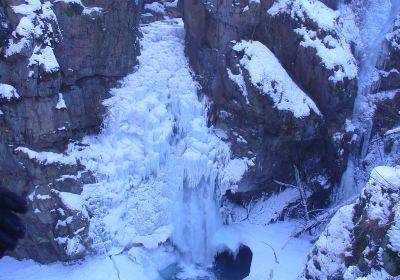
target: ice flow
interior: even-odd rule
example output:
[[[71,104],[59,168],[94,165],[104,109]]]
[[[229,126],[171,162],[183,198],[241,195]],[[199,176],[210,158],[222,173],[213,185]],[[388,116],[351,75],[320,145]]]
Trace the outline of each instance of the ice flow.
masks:
[[[184,54],[184,28],[181,20],[160,21],[141,27],[144,37],[141,41],[142,51],[136,71],[123,80],[121,86],[111,92],[112,97],[103,103],[108,107],[108,112],[102,132],[97,136],[88,137],[84,140],[85,148],[80,148],[78,154],[85,165],[94,172],[98,183],[85,186],[83,194],[88,207],[94,215],[91,221],[91,234],[96,249],[100,252],[111,252],[127,250],[135,244],[140,244],[150,249],[169,239],[176,245],[185,260],[202,265],[211,265],[213,258],[212,236],[221,224],[215,194],[221,180],[219,175],[230,157],[229,147],[213,133],[213,129],[208,127],[206,103],[197,96],[198,86],[193,80],[187,60]],[[72,153],[79,148],[71,147]]]

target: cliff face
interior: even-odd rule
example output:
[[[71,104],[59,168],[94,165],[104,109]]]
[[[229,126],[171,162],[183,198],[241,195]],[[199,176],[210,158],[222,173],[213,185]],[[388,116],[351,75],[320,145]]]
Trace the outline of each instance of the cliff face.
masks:
[[[1,24],[0,31],[1,47],[0,72],[0,183],[23,195],[28,195],[33,207],[27,217],[29,234],[15,254],[19,257],[29,257],[41,262],[73,259],[81,256],[90,249],[87,233],[89,214],[84,215],[78,205],[67,205],[65,197],[80,193],[83,184],[92,181],[92,176],[82,171],[83,167],[78,162],[59,161],[56,154],[49,154],[50,158],[42,159],[29,149],[62,152],[68,143],[85,135],[99,131],[104,111],[102,102],[108,95],[108,89],[129,72],[136,63],[136,57],[139,53],[138,35],[138,24],[142,1],[105,1],[74,1],[6,0],[1,2],[0,11]]]
[[[398,25],[399,16],[397,16],[389,33],[385,34],[384,47],[380,52],[381,60],[376,66],[378,81],[371,90],[370,101],[372,105],[372,118],[373,124],[371,138],[366,156],[362,158],[359,170],[368,176],[367,181],[359,196],[354,203],[343,207],[337,212],[317,241],[310,255],[303,275],[305,279],[358,279],[358,277],[365,279],[397,279],[400,274],[399,223],[399,166],[400,162],[399,151],[399,145],[400,137],[398,128],[400,103],[399,90],[399,38]]]
[[[337,1],[216,1],[199,1],[189,0],[183,1],[184,21],[187,29],[186,40],[187,54],[201,84],[213,103],[212,117],[213,123],[227,133],[235,156],[253,159],[254,164],[248,171],[239,187],[239,192],[271,190],[275,184],[271,180],[293,180],[292,174],[287,172],[295,164],[304,167],[302,171],[305,180],[319,192],[323,192],[338,181],[350,147],[348,142],[352,135],[346,129],[346,119],[351,116],[356,91],[357,63],[352,53],[351,42],[343,27],[345,24],[337,12],[329,7],[337,8]],[[245,67],[252,58],[245,50],[237,47],[238,42],[248,42],[261,46],[261,52],[266,54],[280,66],[282,74],[278,77],[267,77],[274,69],[262,69],[257,73],[254,67],[263,67],[261,62],[258,66]],[[318,108],[309,114],[296,114],[296,106],[303,102],[289,99],[292,92],[301,92],[302,100],[309,100]],[[285,102],[295,104],[291,107],[285,106]],[[285,86],[286,81],[291,85]]]

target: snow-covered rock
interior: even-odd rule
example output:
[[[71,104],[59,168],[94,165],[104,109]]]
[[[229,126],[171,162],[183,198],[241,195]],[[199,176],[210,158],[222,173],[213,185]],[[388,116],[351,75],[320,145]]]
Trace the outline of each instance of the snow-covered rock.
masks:
[[[341,208],[328,225],[317,241],[311,254],[304,274],[304,278],[318,280],[342,278],[351,280],[358,279],[392,279],[389,275],[396,276],[400,274],[399,264],[400,256],[398,249],[398,233],[396,227],[399,221],[400,171],[399,167],[380,166],[375,168],[371,173],[369,180],[356,203]],[[379,273],[382,278],[375,278]]]
[[[281,65],[279,61],[269,49],[259,42],[242,41],[233,46],[233,51],[245,53],[240,61],[240,65],[246,70],[248,77],[253,87],[258,88],[262,94],[268,95],[272,99],[275,108],[291,112],[297,118],[309,116],[312,112],[319,115],[321,114],[314,102],[296,85]],[[243,76],[241,80],[245,79]],[[248,92],[246,89],[244,92]]]
[[[340,25],[340,13],[331,9],[319,1],[311,0],[280,0],[275,2],[268,12],[271,16],[276,16],[280,14],[289,14],[300,25],[294,31],[303,38],[300,46],[307,48],[314,48],[324,67],[325,67],[334,73],[328,78],[334,82],[340,82],[346,78],[350,80],[355,79],[358,72],[357,63],[351,51],[350,43],[343,33],[344,29]],[[306,22],[310,20],[312,24]]]

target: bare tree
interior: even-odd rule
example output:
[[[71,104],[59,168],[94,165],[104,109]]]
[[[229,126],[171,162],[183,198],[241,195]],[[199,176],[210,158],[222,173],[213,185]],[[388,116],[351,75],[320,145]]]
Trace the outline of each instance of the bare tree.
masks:
[[[304,212],[305,222],[305,227],[307,227],[310,222],[310,213],[308,209],[307,194],[306,187],[303,183],[300,177],[300,173],[296,165],[293,165],[296,183],[296,185],[289,184],[281,182],[277,180],[273,181],[279,185],[294,188],[298,190],[300,197],[301,201],[300,203],[302,207]]]

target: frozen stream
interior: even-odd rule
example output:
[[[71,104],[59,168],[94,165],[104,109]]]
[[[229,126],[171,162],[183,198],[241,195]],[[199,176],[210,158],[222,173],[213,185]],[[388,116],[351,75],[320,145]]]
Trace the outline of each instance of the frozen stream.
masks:
[[[366,0],[358,16],[363,19],[359,23],[359,41],[357,45],[357,53],[360,58],[359,73],[358,77],[359,81],[359,85],[353,111],[352,124],[359,129],[357,141],[359,150],[349,156],[347,168],[343,175],[340,187],[337,193],[336,200],[340,202],[358,194],[365,182],[357,183],[355,179],[356,168],[359,160],[366,156],[373,126],[370,106],[369,102],[370,96],[373,92],[379,81],[379,75],[377,67],[379,67],[385,54],[384,41],[386,36],[392,29],[395,18],[400,10],[400,1],[396,0]]]

